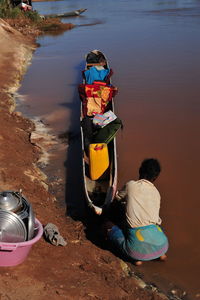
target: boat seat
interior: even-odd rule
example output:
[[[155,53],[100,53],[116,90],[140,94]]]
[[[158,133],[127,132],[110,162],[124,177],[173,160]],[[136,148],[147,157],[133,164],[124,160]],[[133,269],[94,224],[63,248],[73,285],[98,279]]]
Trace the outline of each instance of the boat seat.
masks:
[[[87,67],[88,66],[98,65],[97,66],[101,65],[101,63],[97,63],[95,62],[93,63],[87,63]]]
[[[101,66],[105,67],[106,64],[98,63],[87,63],[87,67],[96,66]]]

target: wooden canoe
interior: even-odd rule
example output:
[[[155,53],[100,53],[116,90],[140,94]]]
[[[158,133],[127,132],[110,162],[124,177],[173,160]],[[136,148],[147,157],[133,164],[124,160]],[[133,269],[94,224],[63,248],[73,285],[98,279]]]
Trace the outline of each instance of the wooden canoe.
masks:
[[[62,18],[69,17],[78,16],[87,10],[88,9],[80,9],[76,10],[68,12],[57,14],[52,14],[44,15],[44,18]]]
[[[84,186],[84,190],[86,201],[89,207],[93,209],[96,214],[100,215],[109,205],[112,201],[114,197],[116,192],[117,180],[117,161],[116,144],[116,140],[115,138],[107,144],[109,156],[109,166],[103,176],[96,180],[91,180],[91,177],[89,176],[88,169],[89,160],[87,152],[85,148],[85,139],[83,127],[81,125],[81,133],[82,151],[83,155],[82,160],[83,176]],[[91,66],[95,66],[100,64],[96,62],[87,61],[88,55],[86,55],[86,61],[85,70],[89,69]],[[107,104],[106,111],[110,110],[114,112],[114,104],[113,99]],[[107,59],[103,53],[97,50],[94,50],[90,52],[97,51],[103,55],[105,62],[104,68],[107,69],[109,68]],[[84,117],[83,112],[83,106],[81,101],[81,114],[80,118],[81,124]],[[83,79],[83,84],[86,84],[85,79]],[[108,84],[111,84],[110,79]]]

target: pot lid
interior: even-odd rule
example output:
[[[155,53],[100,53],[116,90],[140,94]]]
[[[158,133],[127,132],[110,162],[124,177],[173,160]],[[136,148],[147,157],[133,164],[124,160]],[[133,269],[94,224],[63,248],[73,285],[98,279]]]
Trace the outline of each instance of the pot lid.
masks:
[[[0,210],[0,241],[3,242],[14,243],[19,242],[23,242],[26,240],[27,234],[26,228],[24,222],[20,219],[21,218],[14,213],[6,210]]]
[[[2,209],[11,211],[15,212],[16,211],[21,207],[22,203],[21,197],[17,196],[18,195],[14,192],[10,191],[2,191],[4,192],[0,192],[0,209]]]

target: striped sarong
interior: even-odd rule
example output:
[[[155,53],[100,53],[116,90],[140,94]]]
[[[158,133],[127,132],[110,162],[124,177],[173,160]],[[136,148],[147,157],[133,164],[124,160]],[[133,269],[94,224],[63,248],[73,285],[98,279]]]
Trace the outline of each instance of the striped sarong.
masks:
[[[159,225],[150,225],[148,226],[133,228],[127,228],[123,231],[117,226],[113,226],[111,230],[108,235],[108,238],[111,242],[114,248],[129,258],[136,260],[146,261],[151,260],[158,258],[166,253],[168,249],[168,240],[166,236]]]

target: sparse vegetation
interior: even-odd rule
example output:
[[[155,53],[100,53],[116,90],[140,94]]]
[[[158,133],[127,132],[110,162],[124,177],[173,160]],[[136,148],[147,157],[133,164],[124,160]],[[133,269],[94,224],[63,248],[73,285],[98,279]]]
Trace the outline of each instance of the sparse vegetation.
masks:
[[[13,7],[10,1],[8,0],[0,0],[0,18],[18,19],[21,18],[27,18],[34,22],[39,22],[42,20],[40,16],[37,11],[23,11],[19,8],[17,7]]]
[[[57,33],[57,34],[67,30],[71,29],[75,26],[74,25],[70,23],[69,24],[63,23],[58,18],[52,19],[54,18],[49,18],[45,19],[41,17],[37,11],[23,11],[19,8],[17,7],[13,7],[10,1],[11,0],[0,0],[0,18],[6,19],[7,22],[13,27],[25,35],[34,37],[47,32],[53,34]]]
[[[10,12],[12,9],[12,8],[11,4],[9,0],[0,0],[0,18],[2,18],[7,17],[7,16]]]
[[[37,11],[25,11],[27,12],[23,12],[24,16],[29,19],[33,22],[35,23],[39,23],[43,21],[43,20]]]

